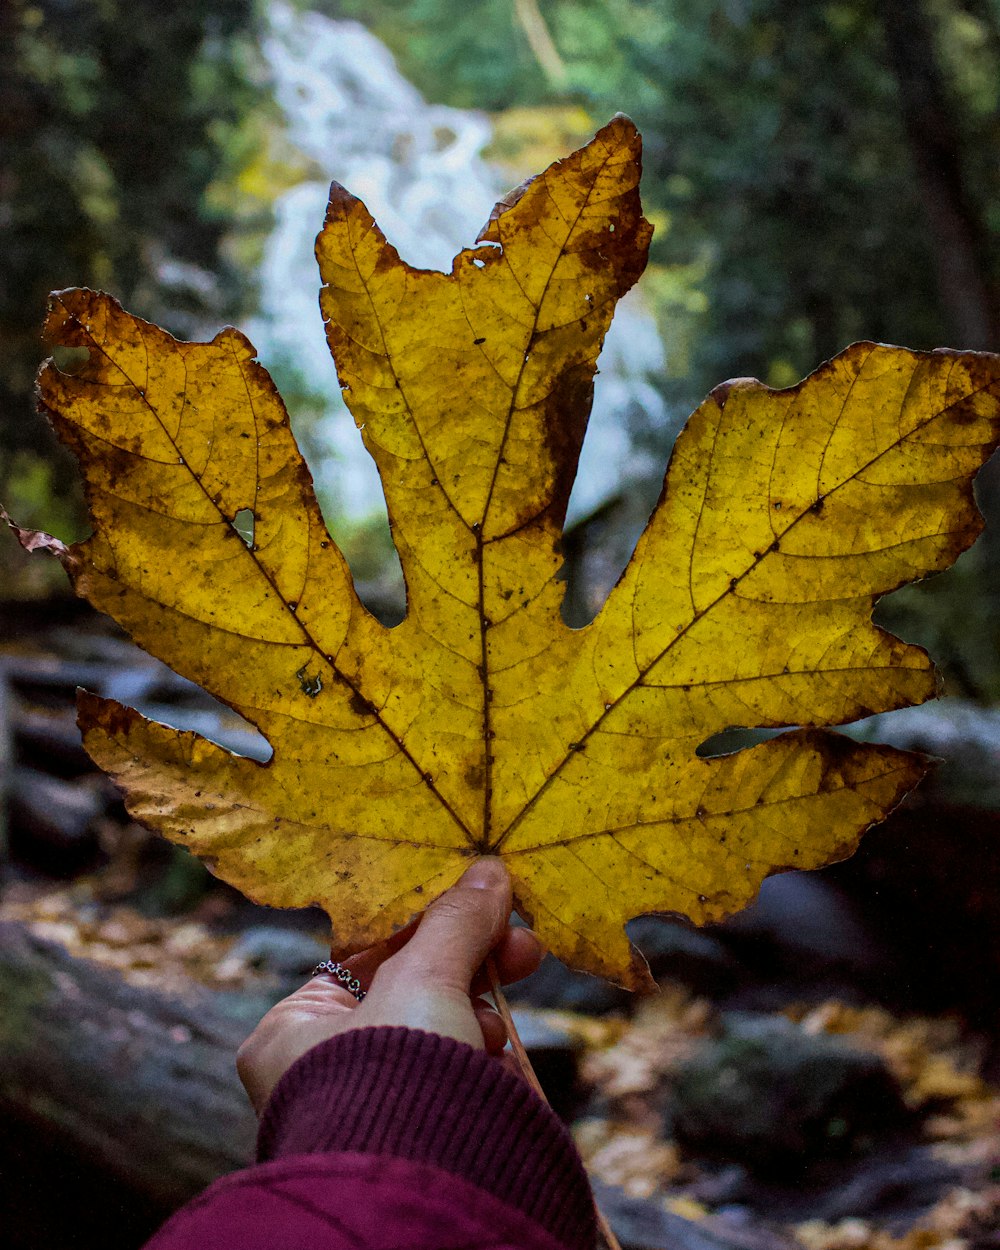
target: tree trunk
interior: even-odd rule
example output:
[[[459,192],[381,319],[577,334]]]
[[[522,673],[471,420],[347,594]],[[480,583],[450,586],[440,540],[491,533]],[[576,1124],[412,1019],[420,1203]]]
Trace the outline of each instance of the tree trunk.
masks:
[[[934,243],[934,262],[942,305],[952,327],[953,348],[996,351],[1000,344],[1000,302],[992,286],[985,228],[969,198],[962,172],[961,140],[934,52],[932,31],[923,0],[880,0],[879,9],[889,61],[898,84],[903,119]]]

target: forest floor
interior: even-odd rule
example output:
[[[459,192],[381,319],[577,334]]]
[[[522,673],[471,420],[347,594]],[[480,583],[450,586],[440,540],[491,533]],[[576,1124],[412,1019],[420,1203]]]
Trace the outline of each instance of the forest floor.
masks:
[[[996,1038],[959,1011],[930,1013],[879,1005],[863,990],[826,993],[822,985],[747,999],[738,960],[725,965],[730,981],[724,993],[660,975],[660,994],[626,1004],[621,997],[571,1010],[573,995],[512,996],[519,1018],[560,1087],[559,1102],[607,1211],[627,1246],[704,1250],[1000,1250],[1000,1106]],[[189,999],[206,991],[272,1001],[294,988],[323,953],[323,920],[315,913],[288,917],[256,908],[130,821],[118,799],[81,750],[73,703],[77,684],[131,700],[148,711],[217,718],[220,740],[246,731],[227,722],[229,714],[117,636],[73,622],[28,643],[0,648],[0,762],[6,770],[8,845],[0,860],[0,918],[110,971],[138,991]],[[973,843],[971,877],[984,917],[994,912],[982,842]],[[975,930],[971,983],[988,987],[994,951]],[[961,885],[954,915],[968,913],[968,886]],[[909,868],[935,861],[910,846]],[[957,926],[948,918],[928,941],[932,945]],[[833,911],[827,928],[843,934],[843,918]],[[883,904],[892,876],[875,877]],[[718,942],[711,958],[730,958]],[[926,908],[914,923],[928,925]]]
[[[985,1044],[967,1035],[956,1019],[893,1013],[881,1007],[832,1001],[786,1006],[780,1015],[807,1037],[831,1037],[883,1060],[914,1117],[902,1140],[864,1145],[837,1163],[816,1168],[811,1178],[752,1175],[734,1161],[698,1159],[674,1140],[664,1108],[675,1075],[719,1035],[719,1007],[673,983],[665,983],[658,995],[641,1001],[633,1014],[592,1015],[571,1011],[522,1008],[519,1012],[568,1041],[576,1066],[578,1112],[571,1129],[591,1176],[627,1195],[706,1228],[714,1244],[754,1249],[782,1244],[812,1250],[952,1250],[1000,1245],[1000,1089],[983,1078]],[[131,985],[184,997],[195,987],[276,995],[289,987],[241,948],[241,934],[231,926],[238,906],[225,893],[208,895],[200,907],[183,917],[151,917],[130,904],[102,899],[101,874],[61,883],[23,880],[10,883],[0,900],[0,920],[16,921],[75,956],[112,969]]]

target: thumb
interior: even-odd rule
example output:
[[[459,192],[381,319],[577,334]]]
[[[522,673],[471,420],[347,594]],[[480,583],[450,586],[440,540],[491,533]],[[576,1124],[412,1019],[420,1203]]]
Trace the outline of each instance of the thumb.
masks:
[[[475,861],[458,883],[431,904],[421,918],[416,933],[392,961],[394,968],[415,982],[469,992],[473,975],[503,935],[511,912],[512,896],[509,874],[501,860],[495,857],[485,857]]]

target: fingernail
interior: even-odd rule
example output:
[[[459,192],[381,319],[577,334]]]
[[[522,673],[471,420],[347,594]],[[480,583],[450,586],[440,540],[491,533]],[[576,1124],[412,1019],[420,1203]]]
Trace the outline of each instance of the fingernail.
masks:
[[[460,882],[462,886],[474,889],[494,889],[503,885],[506,879],[507,871],[500,859],[495,857],[479,858],[467,869]]]

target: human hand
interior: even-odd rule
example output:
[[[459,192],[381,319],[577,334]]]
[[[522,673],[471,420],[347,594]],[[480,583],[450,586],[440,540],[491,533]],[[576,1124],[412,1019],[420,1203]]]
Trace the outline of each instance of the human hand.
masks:
[[[479,858],[454,887],[433,902],[416,922],[384,942],[341,962],[369,989],[362,1004],[331,975],[319,975],[271,1009],[237,1052],[237,1070],[255,1110],[260,1113],[281,1076],[291,1064],[320,1042],[351,1029],[380,1026],[403,1026],[433,1032],[499,1055],[507,1041],[507,1030],[497,1011],[480,995],[489,988],[483,962],[491,953],[501,984],[518,980],[535,971],[545,951],[531,930],[509,926],[512,901],[509,874],[499,858]]]

